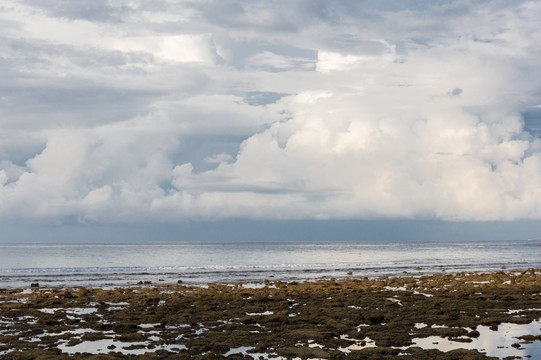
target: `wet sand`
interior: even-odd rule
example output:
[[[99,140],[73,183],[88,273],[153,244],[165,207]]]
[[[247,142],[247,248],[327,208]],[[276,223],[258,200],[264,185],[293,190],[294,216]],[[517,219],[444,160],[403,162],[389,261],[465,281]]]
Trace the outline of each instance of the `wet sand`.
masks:
[[[351,276],[344,279],[322,279],[303,283],[273,281],[257,284],[210,284],[206,287],[151,284],[110,289],[98,288],[37,288],[0,290],[0,359],[65,359],[70,358],[103,359],[137,358],[146,359],[295,359],[471,359],[524,358],[540,356],[541,332],[541,269],[520,270],[484,274],[441,274],[426,276],[405,275],[401,277],[368,279]]]

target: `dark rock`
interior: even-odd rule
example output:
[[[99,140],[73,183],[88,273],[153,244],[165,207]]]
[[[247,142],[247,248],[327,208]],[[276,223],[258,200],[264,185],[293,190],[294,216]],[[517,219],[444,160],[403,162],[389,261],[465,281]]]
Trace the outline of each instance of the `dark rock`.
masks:
[[[345,276],[341,279],[310,282],[272,282],[273,286],[251,289],[238,284],[215,284],[205,288],[186,286],[155,285],[115,288],[82,288],[37,290],[23,293],[22,289],[0,289],[0,319],[10,319],[4,323],[0,322],[0,350],[17,349],[8,355],[14,359],[53,359],[66,360],[70,358],[115,359],[128,358],[110,346],[107,354],[99,355],[83,354],[69,356],[56,347],[62,342],[70,346],[109,337],[105,332],[114,331],[116,341],[132,342],[134,351],[146,343],[146,354],[129,358],[154,359],[220,359],[230,349],[246,346],[255,346],[248,354],[233,354],[230,359],[251,359],[250,353],[273,353],[288,358],[369,359],[390,360],[404,354],[404,359],[470,360],[493,359],[480,350],[455,350],[447,352],[411,346],[413,338],[435,336],[453,340],[470,341],[478,336],[479,325],[491,326],[495,331],[501,323],[529,323],[541,317],[541,297],[537,296],[541,272],[537,270],[507,273],[500,271],[489,274],[440,274],[423,276],[364,279]],[[67,308],[96,307],[95,313],[81,315],[79,320],[68,316]],[[175,339],[187,347],[176,354],[161,349],[161,345],[174,343]],[[514,347],[524,347],[525,342],[540,340],[537,333],[520,337]],[[153,340],[153,331],[139,324],[160,324],[161,340]],[[337,350],[356,343],[365,348],[346,354]],[[61,332],[83,328],[96,330],[80,336]],[[532,309],[516,315],[509,314],[509,309]],[[26,341],[41,334],[50,334],[41,338],[40,342]],[[389,298],[400,299],[402,306],[392,303]],[[124,303],[113,311],[110,304]],[[37,309],[59,309],[50,313]],[[26,315],[36,318],[37,322],[29,321]],[[373,341],[378,348],[370,348]],[[371,341],[361,342],[366,337]],[[424,296],[413,291],[430,295]]]

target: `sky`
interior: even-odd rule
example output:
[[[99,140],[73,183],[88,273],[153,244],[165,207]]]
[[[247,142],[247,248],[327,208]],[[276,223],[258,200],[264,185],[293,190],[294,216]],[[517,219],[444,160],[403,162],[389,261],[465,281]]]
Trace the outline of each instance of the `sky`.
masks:
[[[541,1],[311,0],[282,1],[140,0],[4,0],[0,6],[0,227],[4,240],[78,237],[103,238],[148,236],[196,240],[215,236],[231,240],[239,236],[271,239],[274,230],[279,238],[337,238],[440,237],[507,238],[536,237],[541,228]]]

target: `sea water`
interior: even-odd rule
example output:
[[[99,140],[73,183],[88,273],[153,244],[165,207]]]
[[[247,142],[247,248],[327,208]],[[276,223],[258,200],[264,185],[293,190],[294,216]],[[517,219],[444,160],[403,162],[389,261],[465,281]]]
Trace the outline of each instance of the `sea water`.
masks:
[[[177,283],[180,279],[184,284],[202,285],[213,282],[259,282],[265,279],[276,280],[312,280],[324,277],[344,278],[350,276],[362,277],[389,276],[408,274],[431,274],[445,271],[450,272],[493,271],[503,269],[526,269],[541,266],[541,248],[538,241],[422,242],[391,242],[376,242],[228,243],[68,243],[0,243],[0,288],[28,287],[32,283],[38,282],[42,286],[90,286],[101,287],[135,285],[140,282],[165,283]]]

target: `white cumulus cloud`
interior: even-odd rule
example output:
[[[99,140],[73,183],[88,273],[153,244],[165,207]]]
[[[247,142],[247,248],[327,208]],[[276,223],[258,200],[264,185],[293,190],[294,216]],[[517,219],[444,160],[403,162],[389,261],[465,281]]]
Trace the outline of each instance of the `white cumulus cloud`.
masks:
[[[511,3],[450,1],[428,6],[358,6],[355,2],[333,3],[301,1],[286,9],[278,3],[162,2],[153,6],[128,2],[96,2],[92,8],[70,3],[51,8],[34,1],[12,2],[0,9],[0,27],[8,23],[11,30],[0,35],[0,72],[4,79],[0,85],[0,216],[54,219],[69,217],[83,222],[166,221],[231,218],[286,219],[359,219],[392,218],[459,220],[541,219],[541,142],[535,131],[541,122],[539,81],[541,48],[540,3],[521,1]]]

